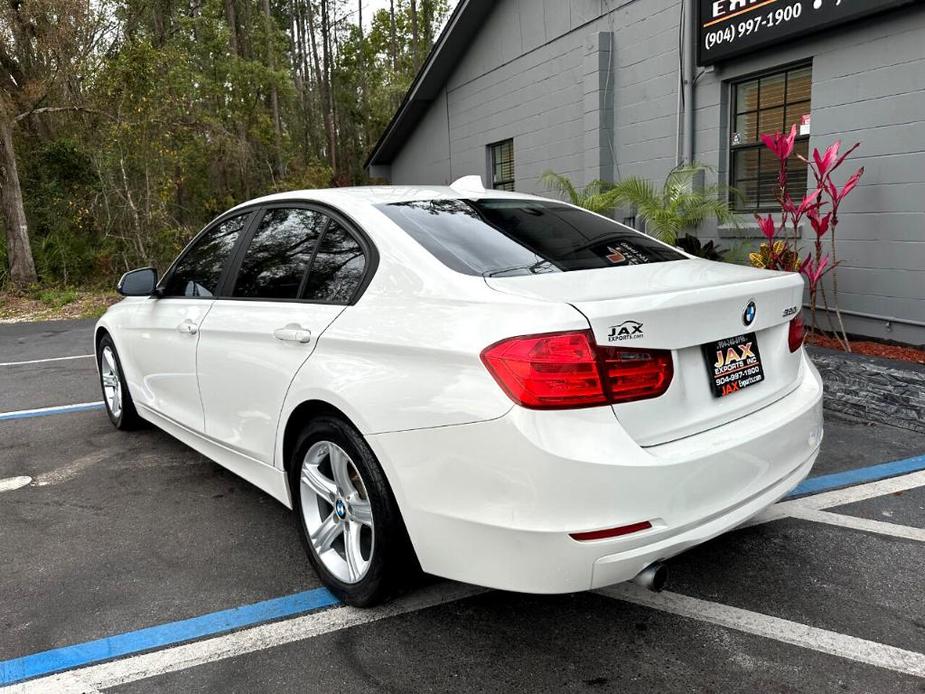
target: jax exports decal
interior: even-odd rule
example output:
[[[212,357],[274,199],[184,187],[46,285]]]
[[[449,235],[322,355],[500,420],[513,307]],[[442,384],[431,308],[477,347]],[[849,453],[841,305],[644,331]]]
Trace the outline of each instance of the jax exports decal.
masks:
[[[620,324],[611,327],[608,336],[608,342],[621,342],[627,340],[634,340],[644,337],[643,327],[643,323],[633,320],[627,320]]]
[[[697,35],[699,39],[698,64],[706,65],[783,41],[806,35],[869,15],[902,6],[922,2],[922,0],[699,0],[699,18]]]

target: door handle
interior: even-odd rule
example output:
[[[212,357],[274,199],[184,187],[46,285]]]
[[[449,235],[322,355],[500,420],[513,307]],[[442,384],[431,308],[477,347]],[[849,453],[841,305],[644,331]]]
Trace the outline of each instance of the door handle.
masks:
[[[282,328],[277,329],[273,331],[273,335],[277,340],[289,342],[295,342],[304,344],[309,342],[311,338],[311,332],[298,324],[292,323]]]
[[[190,319],[186,319],[177,326],[178,332],[185,334],[194,335],[198,333],[198,325]]]

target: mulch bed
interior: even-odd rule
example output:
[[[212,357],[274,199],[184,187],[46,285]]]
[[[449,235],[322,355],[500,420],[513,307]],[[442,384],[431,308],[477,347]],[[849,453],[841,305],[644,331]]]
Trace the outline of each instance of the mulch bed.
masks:
[[[860,341],[850,340],[851,353],[920,364],[925,364],[925,350],[913,347],[890,344],[867,340]],[[835,350],[843,351],[837,340],[825,334],[818,333],[813,335],[807,335],[806,343],[817,346]]]

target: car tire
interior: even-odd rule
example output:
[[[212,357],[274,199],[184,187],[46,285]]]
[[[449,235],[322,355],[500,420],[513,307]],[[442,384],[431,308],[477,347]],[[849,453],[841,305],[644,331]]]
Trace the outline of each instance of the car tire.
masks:
[[[360,433],[346,421],[336,416],[318,416],[304,428],[297,440],[289,467],[293,507],[300,535],[311,564],[326,587],[343,602],[358,607],[369,607],[388,600],[420,571],[395,499],[384,473],[374,454]]]
[[[106,334],[99,341],[96,355],[104,406],[111,422],[118,430],[133,430],[139,428],[143,423],[137,412],[127,385],[119,356],[115,346],[110,336]]]

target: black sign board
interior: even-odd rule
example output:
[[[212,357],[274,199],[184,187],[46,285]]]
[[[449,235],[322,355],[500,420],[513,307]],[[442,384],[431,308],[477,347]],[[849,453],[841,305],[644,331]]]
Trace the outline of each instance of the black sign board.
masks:
[[[698,60],[699,65],[707,65],[783,41],[809,34],[872,14],[919,1],[915,0],[699,0],[699,19],[696,33],[699,39]]]

